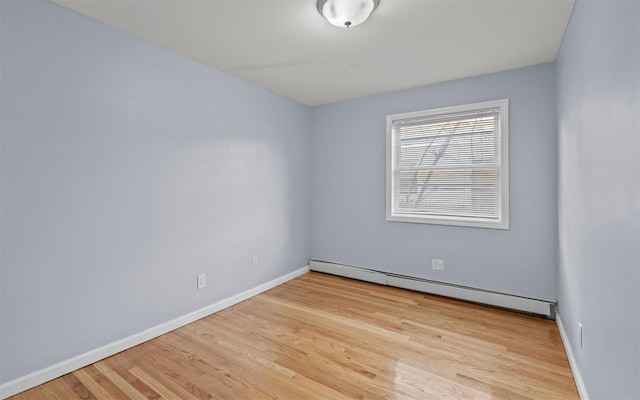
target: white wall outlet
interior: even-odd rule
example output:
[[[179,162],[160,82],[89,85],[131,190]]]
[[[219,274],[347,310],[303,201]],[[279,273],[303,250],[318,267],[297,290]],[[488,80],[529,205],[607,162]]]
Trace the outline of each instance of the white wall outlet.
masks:
[[[258,256],[253,256],[252,259],[252,265],[254,268],[258,266]]]
[[[442,259],[432,259],[432,269],[435,270],[444,270],[444,260]]]
[[[581,322],[578,322],[578,340],[580,349],[584,348],[583,347],[583,326]]]
[[[205,287],[206,287],[206,274],[202,273],[204,274],[201,274],[197,275],[197,289],[201,289]]]

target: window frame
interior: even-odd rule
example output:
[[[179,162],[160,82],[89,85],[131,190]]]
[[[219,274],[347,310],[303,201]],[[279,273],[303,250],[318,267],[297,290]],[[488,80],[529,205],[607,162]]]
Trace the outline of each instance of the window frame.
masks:
[[[498,229],[506,230],[510,229],[509,216],[509,98],[480,102],[454,106],[386,115],[386,220],[392,222],[403,222]],[[394,175],[394,168],[396,160],[394,122],[400,120],[406,120],[417,118],[431,117],[466,112],[480,111],[493,108],[498,109],[499,153],[499,205],[498,218],[488,218],[469,216],[454,216],[426,215],[413,213],[398,213],[394,206]]]

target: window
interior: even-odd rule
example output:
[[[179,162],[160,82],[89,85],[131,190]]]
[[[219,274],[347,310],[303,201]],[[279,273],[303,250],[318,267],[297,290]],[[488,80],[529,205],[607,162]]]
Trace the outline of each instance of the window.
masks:
[[[509,229],[508,166],[508,99],[392,115],[387,115],[387,221],[439,224],[502,229]]]

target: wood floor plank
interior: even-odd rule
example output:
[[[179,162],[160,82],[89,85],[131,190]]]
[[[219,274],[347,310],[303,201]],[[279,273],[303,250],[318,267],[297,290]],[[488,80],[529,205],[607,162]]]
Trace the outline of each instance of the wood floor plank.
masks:
[[[104,360],[94,364],[97,369],[106,377],[117,387],[126,394],[127,398],[137,400],[146,400],[147,398],[141,393],[132,385],[109,366],[107,364],[108,360]]]
[[[113,396],[103,388],[102,388],[99,383],[94,380],[90,375],[87,369],[78,369],[80,370],[74,371],[72,375],[78,379],[96,398],[108,398]]]
[[[488,399],[511,400],[557,399],[568,400],[579,398],[555,322],[537,317],[416,292],[311,272],[217,313],[89,366],[14,396],[10,400],[73,399],[254,399],[258,400],[303,399]]]
[[[136,365],[138,365],[151,377],[155,380],[162,383],[166,386],[181,399],[190,400],[211,400],[213,397],[193,384],[190,374],[186,376],[178,373],[173,368],[177,368],[174,362],[170,359],[165,358],[159,350],[151,349],[139,356],[136,361]]]

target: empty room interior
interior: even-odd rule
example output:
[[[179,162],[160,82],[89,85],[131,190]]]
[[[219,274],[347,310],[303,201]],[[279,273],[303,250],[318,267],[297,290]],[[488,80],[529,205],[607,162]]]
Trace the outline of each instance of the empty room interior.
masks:
[[[640,0],[0,0],[0,398],[25,399],[440,399],[640,399]]]

